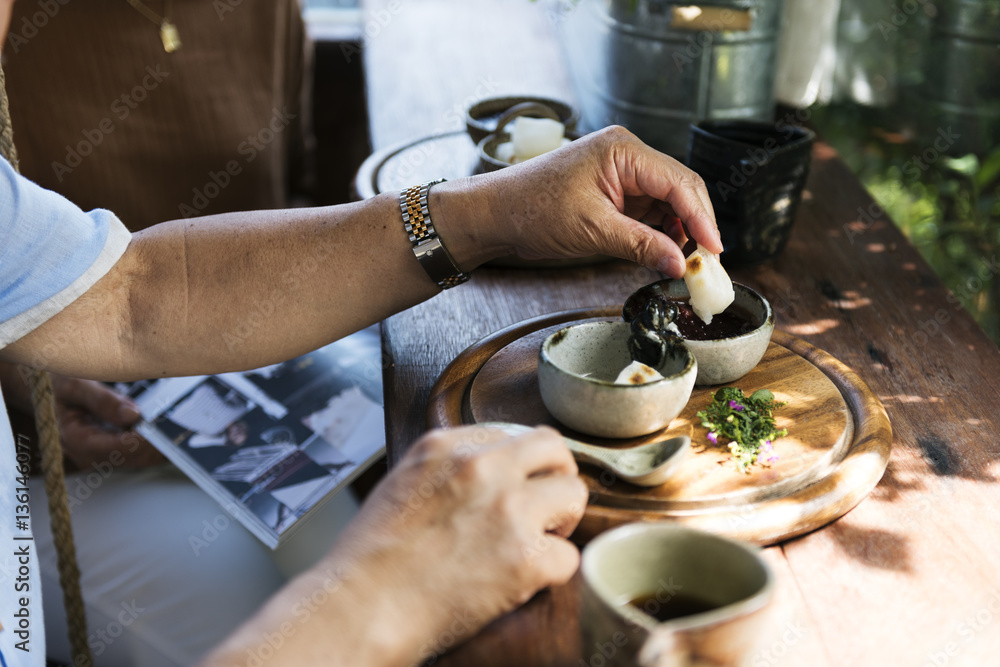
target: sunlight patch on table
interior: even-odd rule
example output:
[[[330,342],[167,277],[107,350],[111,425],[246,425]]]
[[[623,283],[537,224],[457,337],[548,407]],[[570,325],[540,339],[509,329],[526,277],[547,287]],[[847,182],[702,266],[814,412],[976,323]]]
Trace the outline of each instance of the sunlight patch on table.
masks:
[[[835,319],[830,318],[826,318],[803,324],[789,324],[784,326],[783,329],[791,334],[800,336],[809,335],[821,334],[840,326],[841,322]]]

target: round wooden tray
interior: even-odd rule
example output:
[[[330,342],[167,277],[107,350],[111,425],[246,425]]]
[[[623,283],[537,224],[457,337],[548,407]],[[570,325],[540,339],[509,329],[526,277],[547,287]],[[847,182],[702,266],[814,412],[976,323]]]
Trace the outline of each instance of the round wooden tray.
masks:
[[[587,511],[573,538],[582,543],[604,530],[626,522],[670,520],[766,546],[814,530],[842,516],[864,498],[878,482],[886,468],[892,441],[891,426],[881,402],[855,373],[828,353],[777,329],[763,359],[752,372],[734,384],[748,393],[766,387],[787,404],[774,412],[778,428],[787,428],[790,434],[774,443],[780,460],[766,467],[753,466],[749,475],[738,471],[724,443],[712,445],[695,414],[709,403],[716,387],[696,387],[686,408],[666,429],[640,438],[621,440],[594,438],[563,427],[545,409],[537,388],[537,353],[543,338],[568,323],[590,319],[620,319],[620,307],[559,312],[518,323],[486,338],[466,349],[445,369],[430,393],[427,419],[431,428],[504,420],[528,425],[549,424],[576,440],[611,447],[629,447],[681,434],[690,435],[694,452],[665,485],[646,489],[616,480],[612,474],[582,463],[580,473],[591,491]]]
[[[439,178],[455,179],[479,173],[479,155],[476,147],[465,130],[459,130],[430,135],[416,140],[404,142],[373,153],[363,163],[356,174],[354,186],[359,199],[368,199],[380,193],[400,190],[415,184]],[[536,260],[526,260],[511,256],[494,259],[487,263],[491,266],[510,268],[563,268],[587,266],[608,262],[614,258],[603,256],[592,256],[568,259]]]

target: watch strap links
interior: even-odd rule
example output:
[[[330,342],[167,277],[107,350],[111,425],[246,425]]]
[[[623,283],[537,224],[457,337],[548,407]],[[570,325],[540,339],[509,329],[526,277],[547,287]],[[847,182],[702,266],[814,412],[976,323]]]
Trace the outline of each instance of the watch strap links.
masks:
[[[428,207],[428,195],[431,187],[446,180],[438,179],[419,185],[412,186],[402,190],[399,196],[399,202],[404,224],[415,256],[430,278],[442,289],[448,289],[468,281],[471,275],[461,271],[439,237],[434,227]]]

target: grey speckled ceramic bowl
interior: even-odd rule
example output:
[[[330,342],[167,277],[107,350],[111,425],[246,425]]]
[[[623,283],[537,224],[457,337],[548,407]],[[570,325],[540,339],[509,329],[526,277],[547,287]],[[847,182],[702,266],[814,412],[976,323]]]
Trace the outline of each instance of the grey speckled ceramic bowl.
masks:
[[[748,310],[754,318],[756,326],[750,333],[714,340],[685,340],[685,344],[697,358],[698,368],[697,385],[715,385],[731,383],[741,378],[755,368],[766,351],[774,329],[774,314],[768,301],[756,291],[743,284],[734,282],[735,304]],[[667,279],[645,286],[631,295],[623,307],[623,318],[629,322],[644,301],[654,295],[661,295],[669,299],[688,298],[689,294],[686,284],[682,279]]]
[[[597,321],[570,325],[547,337],[540,348],[538,378],[542,400],[549,412],[563,424],[579,432],[600,437],[627,438],[651,433],[667,426],[686,406],[693,388],[698,367],[695,357],[687,349],[675,358],[669,358],[656,370],[665,378],[640,385],[615,384],[616,377],[632,360],[627,347],[631,327],[623,321]]]

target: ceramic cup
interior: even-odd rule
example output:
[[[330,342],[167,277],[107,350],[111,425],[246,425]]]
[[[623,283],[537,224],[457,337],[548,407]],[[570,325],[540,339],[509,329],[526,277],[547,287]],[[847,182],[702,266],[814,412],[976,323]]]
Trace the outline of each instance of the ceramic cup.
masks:
[[[711,340],[684,340],[684,344],[691,350],[698,362],[697,385],[702,386],[731,383],[741,378],[755,368],[767,350],[775,325],[773,311],[767,299],[748,286],[734,281],[734,304],[750,314],[754,328],[747,333]],[[690,295],[685,281],[681,279],[666,279],[644,286],[629,296],[623,307],[623,319],[629,323],[641,310],[648,299],[687,299]]]
[[[795,126],[745,120],[712,120],[691,125],[687,159],[687,165],[704,179],[715,211],[724,247],[721,258],[724,263],[750,265],[766,262],[776,257],[786,245],[809,171],[811,151],[815,136],[811,130]]]
[[[623,321],[598,321],[573,324],[548,336],[539,348],[538,379],[541,397],[550,414],[566,426],[585,434],[601,437],[625,438],[648,434],[665,427],[681,412],[688,402],[697,374],[697,362],[688,349],[682,348],[676,356],[667,356],[657,370],[664,378],[642,384],[615,384],[618,373],[632,362],[628,347],[631,326]]]
[[[774,576],[754,546],[668,522],[629,523],[601,534],[584,548],[581,565],[581,665],[672,667],[691,666],[734,667],[747,665],[766,630]]]

